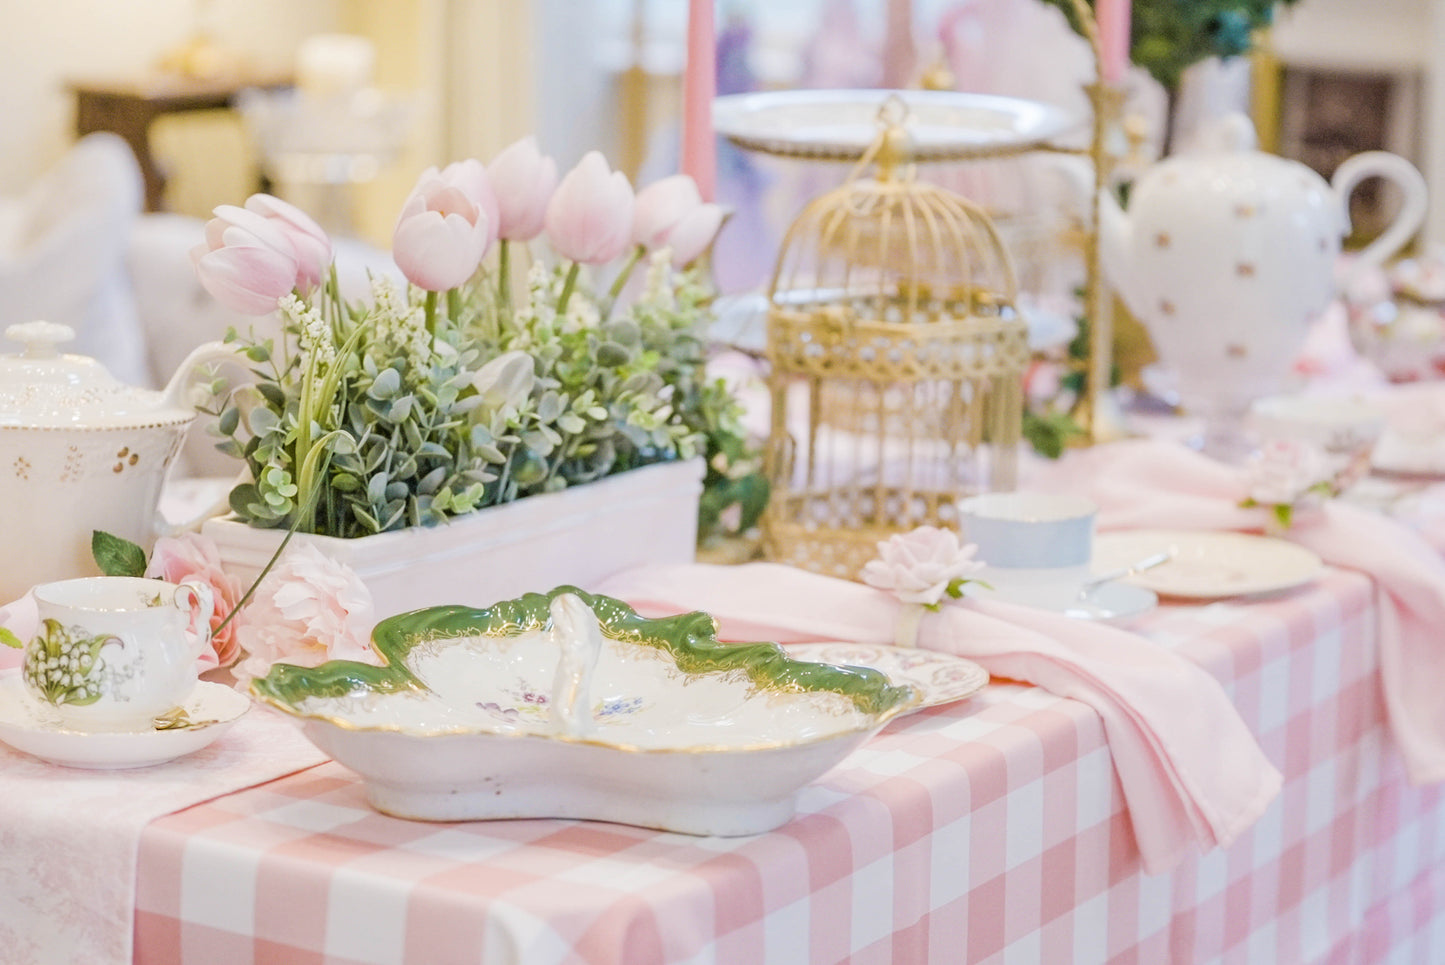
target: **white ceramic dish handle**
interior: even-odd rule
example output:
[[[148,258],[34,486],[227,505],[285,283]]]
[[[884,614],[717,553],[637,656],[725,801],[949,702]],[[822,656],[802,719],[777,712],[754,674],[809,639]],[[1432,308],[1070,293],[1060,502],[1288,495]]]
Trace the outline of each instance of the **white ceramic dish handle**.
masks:
[[[591,681],[603,643],[601,629],[596,616],[588,605],[576,594],[564,593],[554,598],[550,605],[551,625],[550,637],[558,650],[558,661],[551,698],[551,720],[557,732],[568,737],[582,737],[590,731],[593,722],[590,707]]]

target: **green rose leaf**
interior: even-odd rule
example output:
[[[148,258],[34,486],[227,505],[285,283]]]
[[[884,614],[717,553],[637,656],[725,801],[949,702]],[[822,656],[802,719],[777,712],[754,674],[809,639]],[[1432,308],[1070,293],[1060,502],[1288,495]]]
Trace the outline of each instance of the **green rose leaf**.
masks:
[[[146,568],[146,559],[144,550],[135,543],[101,530],[95,530],[92,534],[91,548],[93,557],[97,565],[105,575],[139,577],[143,576]]]

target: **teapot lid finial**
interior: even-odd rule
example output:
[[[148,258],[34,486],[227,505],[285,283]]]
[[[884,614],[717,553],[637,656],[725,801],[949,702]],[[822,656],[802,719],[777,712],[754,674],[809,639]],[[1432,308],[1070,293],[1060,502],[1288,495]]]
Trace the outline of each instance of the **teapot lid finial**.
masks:
[[[59,356],[58,345],[73,341],[76,333],[70,326],[46,321],[31,321],[9,325],[5,330],[5,337],[25,345],[24,357],[30,359],[53,359]]]

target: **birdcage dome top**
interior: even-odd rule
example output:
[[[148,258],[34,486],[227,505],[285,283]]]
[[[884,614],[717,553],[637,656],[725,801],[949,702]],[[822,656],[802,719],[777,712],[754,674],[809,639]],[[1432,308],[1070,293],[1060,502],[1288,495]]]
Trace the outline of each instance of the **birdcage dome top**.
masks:
[[[801,308],[823,305],[875,322],[908,324],[1015,315],[1016,283],[1011,259],[992,221],[982,207],[945,188],[918,180],[908,161],[906,127],[892,121],[884,126],[875,144],[843,185],[811,201],[794,221],[783,241],[769,294],[775,308]]]

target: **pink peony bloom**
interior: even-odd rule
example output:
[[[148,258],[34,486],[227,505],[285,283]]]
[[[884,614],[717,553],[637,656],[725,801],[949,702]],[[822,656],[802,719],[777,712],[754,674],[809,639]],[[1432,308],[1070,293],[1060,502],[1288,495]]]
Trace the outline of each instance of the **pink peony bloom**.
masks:
[[[896,534],[878,543],[879,557],[867,563],[862,572],[862,580],[870,586],[892,592],[901,602],[935,606],[956,580],[966,580],[983,567],[983,563],[973,559],[978,547],[974,544],[960,545],[958,535],[952,530],[923,526],[906,533]]]
[[[475,272],[496,237],[499,206],[481,162],[470,160],[452,164],[439,171],[433,167],[424,172],[403,206],[393,236],[393,256],[400,270],[412,284],[429,291],[442,291],[462,286]]]
[[[498,201],[498,237],[507,240],[528,241],[540,234],[544,227],[547,205],[557,185],[558,176],[555,160],[539,153],[534,136],[528,136],[513,143],[496,156],[486,169]]]
[[[245,592],[240,580],[224,573],[218,549],[212,541],[198,534],[186,533],[176,537],[164,537],[157,540],[144,574],[147,578],[158,578],[174,584],[187,580],[200,583],[211,588],[214,604],[210,621],[212,630],[211,645],[199,660],[203,670],[215,666],[228,667],[240,656],[236,635],[240,615],[230,622],[217,634],[216,629],[230,615]]]
[[[327,274],[332,258],[332,247],[328,235],[311,217],[287,202],[267,194],[254,194],[245,202],[245,209],[267,218],[284,232],[292,243],[297,263],[297,272],[294,286],[304,294],[320,286]]]
[[[265,315],[275,310],[279,299],[292,291],[297,286],[299,263],[295,246],[288,231],[267,216],[232,205],[223,205],[214,209],[215,217],[205,225],[205,242],[192,249],[191,257],[202,285],[221,303],[232,310],[251,315]]]
[[[375,619],[371,592],[351,569],[331,559],[309,542],[290,548],[257,589],[237,636],[246,656],[235,670],[239,682],[264,675],[273,663],[282,662],[311,668],[334,658],[376,663],[368,638]]]
[[[551,245],[561,256],[574,262],[597,265],[613,261],[629,248],[631,240],[634,197],[631,187],[624,173],[611,171],[601,152],[590,151],[563,179],[548,203],[545,218],[545,228]]]

